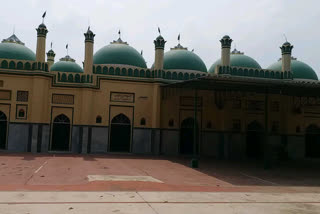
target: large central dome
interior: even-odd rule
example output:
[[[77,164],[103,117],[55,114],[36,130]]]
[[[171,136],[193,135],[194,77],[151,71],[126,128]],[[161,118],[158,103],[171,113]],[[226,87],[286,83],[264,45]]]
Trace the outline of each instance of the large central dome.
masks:
[[[0,58],[7,59],[26,60],[36,61],[36,56],[34,52],[25,46],[24,47],[24,43],[19,40],[14,33],[13,35],[8,38],[3,40],[1,44],[0,42]]]
[[[174,48],[164,54],[164,69],[168,70],[172,69],[173,70],[191,70],[196,71],[207,72],[207,69],[204,63],[200,57],[193,52],[192,51],[188,51],[187,48],[183,48],[180,44]]]
[[[93,61],[94,64],[114,64],[129,65],[138,67],[147,68],[145,60],[139,52],[120,39],[117,40],[99,50],[94,54]]]

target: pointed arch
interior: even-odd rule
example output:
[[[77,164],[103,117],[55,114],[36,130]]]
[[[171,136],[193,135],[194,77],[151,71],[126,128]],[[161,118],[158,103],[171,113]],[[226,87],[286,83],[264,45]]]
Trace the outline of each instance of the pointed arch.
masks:
[[[111,121],[110,130],[110,151],[113,152],[130,152],[131,138],[131,122],[129,118],[125,115],[121,113],[121,114],[116,115]]]
[[[70,119],[64,114],[60,114],[54,118],[52,125],[52,131],[51,150],[54,151],[70,151],[70,138],[71,128]]]

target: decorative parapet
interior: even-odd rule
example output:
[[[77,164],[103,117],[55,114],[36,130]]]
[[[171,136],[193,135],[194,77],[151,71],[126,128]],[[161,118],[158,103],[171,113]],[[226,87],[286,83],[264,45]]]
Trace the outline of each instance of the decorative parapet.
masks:
[[[23,60],[10,60],[4,59],[0,61],[0,68],[3,69],[17,70],[34,71],[40,71],[49,72],[49,70],[48,63],[44,62],[39,62]]]
[[[93,83],[93,75],[85,74],[74,73],[66,72],[57,72],[56,78],[56,82],[71,83]]]
[[[121,76],[125,77],[142,78],[155,79],[176,80],[187,80],[201,77],[202,76],[206,76],[209,74],[197,71],[185,71],[183,70],[179,71],[155,70],[135,67],[127,66],[122,66],[98,65],[94,65],[93,68],[93,74],[106,75]]]
[[[280,79],[288,79],[292,80],[293,78],[292,72],[285,72],[272,70],[264,69],[258,69],[241,67],[227,66],[223,66],[217,65],[215,69],[215,73],[220,75],[225,74],[235,76],[257,77],[260,78]]]

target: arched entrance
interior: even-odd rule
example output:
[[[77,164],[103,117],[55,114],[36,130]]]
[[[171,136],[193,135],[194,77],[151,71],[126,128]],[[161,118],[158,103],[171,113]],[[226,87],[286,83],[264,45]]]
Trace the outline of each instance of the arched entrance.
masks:
[[[262,157],[263,153],[263,132],[264,130],[262,125],[256,121],[252,121],[247,127],[246,144],[246,151],[247,157],[252,158],[259,159]]]
[[[5,114],[1,111],[0,112],[0,149],[6,149],[7,145],[7,118]]]
[[[180,129],[180,154],[194,154],[194,122],[195,122],[193,118],[186,118],[186,119],[182,121]],[[196,122],[196,153],[198,153],[198,142],[199,132],[198,125]]]
[[[118,115],[114,117],[111,121],[110,140],[110,151],[113,152],[130,152],[131,132],[131,123],[129,118],[123,114],[118,114]]]
[[[54,151],[69,151],[70,149],[70,128],[71,130],[70,122],[69,118],[65,115],[63,114],[59,114],[54,120],[52,126],[52,135],[51,150]]]
[[[320,129],[318,126],[314,125],[310,125],[306,128],[305,141],[305,155],[306,157],[315,158],[320,158]]]

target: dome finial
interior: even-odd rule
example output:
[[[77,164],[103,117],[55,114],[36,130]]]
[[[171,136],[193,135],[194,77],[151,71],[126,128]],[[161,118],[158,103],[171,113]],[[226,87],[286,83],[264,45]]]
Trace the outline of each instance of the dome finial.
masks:
[[[46,11],[45,11],[42,16],[42,24],[44,24],[44,19],[46,15]]]
[[[158,27],[158,31],[160,36],[161,36],[161,32],[160,27]]]
[[[178,39],[178,43],[180,46],[180,32],[177,39]]]
[[[67,57],[68,55],[68,47],[69,47],[67,43],[66,45]]]
[[[123,41],[122,42],[121,36],[121,32],[119,28],[118,34],[119,36],[118,40],[114,40],[114,41],[110,43],[112,44],[123,44],[128,45],[128,43]]]
[[[284,33],[283,35],[284,37],[286,42],[288,42],[287,39],[286,35]]]

